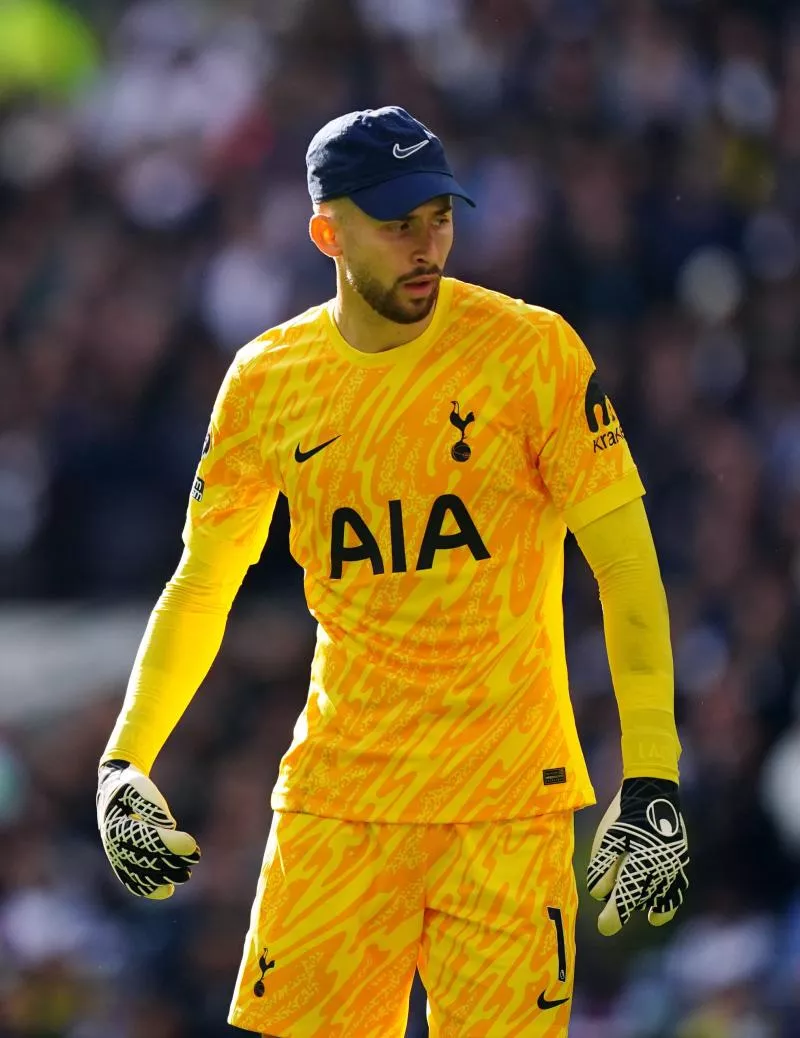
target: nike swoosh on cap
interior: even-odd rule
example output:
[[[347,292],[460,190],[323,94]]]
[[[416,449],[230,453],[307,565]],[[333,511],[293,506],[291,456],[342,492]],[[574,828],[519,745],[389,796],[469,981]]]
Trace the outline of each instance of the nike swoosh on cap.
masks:
[[[393,156],[399,159],[405,159],[409,157],[426,146],[430,143],[430,138],[418,143],[419,144],[405,147],[401,147],[398,142],[394,144],[392,152]]]
[[[338,439],[341,434],[339,434],[331,439],[315,447],[308,451],[302,451],[299,443],[296,447],[294,456],[296,461],[300,463],[307,460]]]

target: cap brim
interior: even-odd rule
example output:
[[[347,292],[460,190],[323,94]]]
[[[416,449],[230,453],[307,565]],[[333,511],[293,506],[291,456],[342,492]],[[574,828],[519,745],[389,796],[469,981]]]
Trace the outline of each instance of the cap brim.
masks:
[[[475,203],[451,175],[445,173],[419,171],[409,173],[351,193],[349,197],[357,206],[374,219],[385,221],[400,219],[419,206],[439,196],[448,195],[461,198],[475,208]]]

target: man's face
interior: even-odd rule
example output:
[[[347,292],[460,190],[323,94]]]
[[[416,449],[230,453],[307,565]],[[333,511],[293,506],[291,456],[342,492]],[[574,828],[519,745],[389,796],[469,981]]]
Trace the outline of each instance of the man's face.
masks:
[[[401,219],[388,222],[378,222],[351,203],[347,206],[347,216],[340,228],[338,235],[342,248],[342,271],[346,280],[380,316],[400,324],[413,324],[428,316],[437,301],[440,278],[453,243],[452,205],[449,196],[441,196],[423,204]]]

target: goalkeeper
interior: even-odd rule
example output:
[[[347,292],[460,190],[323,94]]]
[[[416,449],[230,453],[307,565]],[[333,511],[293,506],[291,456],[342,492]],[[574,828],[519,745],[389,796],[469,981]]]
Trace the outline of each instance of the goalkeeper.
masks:
[[[415,969],[426,985],[431,1038],[553,1038],[567,1034],[575,969],[574,813],[596,801],[579,741],[568,688],[562,602],[565,534],[572,531],[598,582],[609,662],[621,722],[621,787],[598,827],[587,874],[602,934],[613,935],[639,910],[656,927],[671,920],[686,894],[688,850],[678,791],[680,749],[673,710],[673,675],[667,605],[642,497],[644,490],[620,423],[584,343],[564,319],[550,311],[442,275],[453,240],[453,199],[470,199],[454,177],[437,136],[401,108],[350,113],[322,127],[307,151],[311,240],[337,267],[336,297],[263,334],[238,352],[219,391],[191,492],[179,565],[154,609],[136,658],[121,712],[101,759],[97,806],[102,844],[119,879],[132,894],[160,900],[188,879],[200,855],[193,837],[181,831],[150,775],[153,763],[208,671],[222,641],[227,614],[248,567],[260,558],[279,492],[289,499],[292,553],[303,569],[307,606],[319,624],[307,699],[271,794],[273,816],[228,1020],[270,1038],[402,1038]]]

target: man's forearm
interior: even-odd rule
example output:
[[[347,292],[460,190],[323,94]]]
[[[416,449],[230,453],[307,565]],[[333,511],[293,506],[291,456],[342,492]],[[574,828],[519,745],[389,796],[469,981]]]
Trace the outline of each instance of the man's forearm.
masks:
[[[577,531],[575,536],[597,579],[603,611],[605,636],[610,669],[619,710],[622,736],[623,778],[643,776],[678,780],[678,761],[681,751],[674,720],[674,677],[667,602],[646,514],[641,500],[636,500]]]
[[[148,774],[158,754],[207,674],[221,644],[230,607],[242,580],[246,567],[228,567],[223,575],[195,558],[187,550],[183,556],[174,576],[166,586],[151,614],[134,663],[120,714],[101,758],[101,762],[116,758],[128,760]]]

